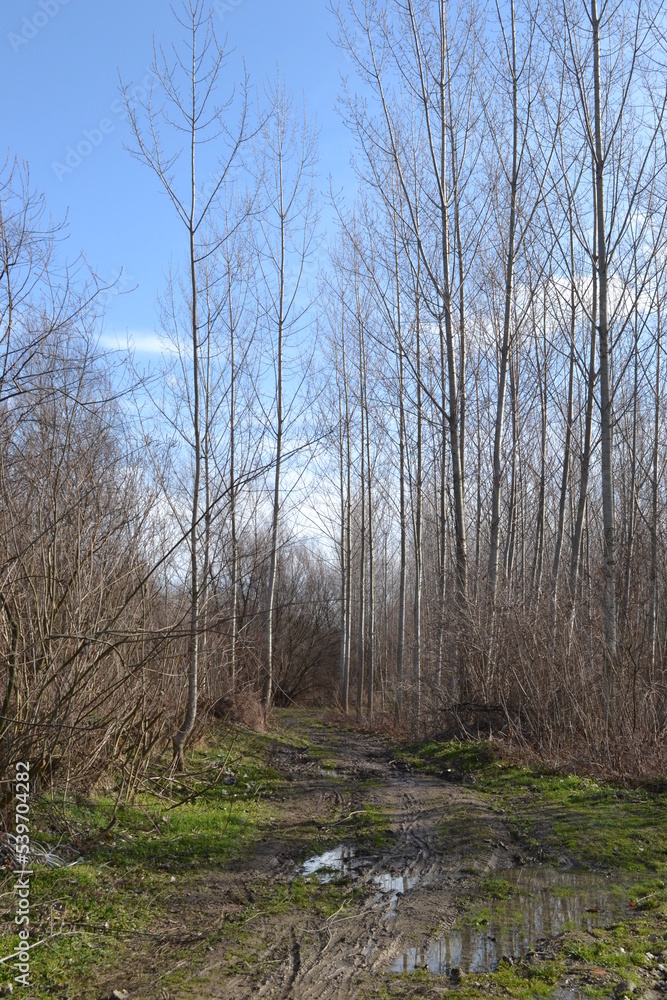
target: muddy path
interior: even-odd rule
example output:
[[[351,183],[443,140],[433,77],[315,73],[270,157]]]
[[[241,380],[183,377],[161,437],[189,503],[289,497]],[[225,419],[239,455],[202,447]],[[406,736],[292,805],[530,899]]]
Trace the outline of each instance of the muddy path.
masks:
[[[271,837],[265,838],[252,859],[237,865],[213,887],[201,888],[198,902],[199,912],[215,911],[226,904],[252,901],[254,888],[278,885],[303,870],[303,846],[313,826],[321,828],[325,840],[335,849],[336,832],[346,833],[349,820],[370,807],[383,817],[387,834],[384,843],[367,845],[351,858],[355,845],[346,837],[340,838],[347,857],[345,886],[338,910],[324,919],[291,907],[281,914],[263,914],[260,905],[249,915],[241,971],[239,954],[230,960],[228,944],[213,950],[208,960],[188,976],[187,995],[242,1000],[256,996],[272,1000],[321,1000],[358,997],[407,950],[423,947],[436,930],[452,926],[462,902],[480,877],[516,864],[517,848],[501,814],[466,787],[412,772],[396,760],[391,745],[375,737],[345,729],[293,722],[294,734],[307,745],[296,748],[276,742],[271,763],[287,778],[288,790]],[[206,897],[215,892],[217,907]],[[323,871],[323,881],[337,874]]]
[[[453,770],[412,771],[406,761],[415,759],[387,740],[342,724],[324,724],[318,712],[287,710],[278,714],[272,732],[246,741],[235,773],[238,780],[252,779],[233,807],[242,816],[252,794],[255,805],[236,847],[219,848],[217,805],[211,815],[214,833],[205,855],[170,854],[177,842],[154,836],[155,857],[124,871],[126,907],[133,878],[138,899],[147,899],[140,880],[149,878],[152,922],[143,919],[115,937],[90,981],[66,993],[66,1000],[106,1000],[112,996],[138,1000],[251,1000],[429,1000],[456,993],[467,1000],[545,995],[562,1000],[580,1000],[590,987],[606,998],[630,996],[629,971],[642,986],[642,1000],[659,1000],[667,994],[667,905],[661,910],[664,884],[655,878],[632,887],[630,871],[660,874],[662,802],[639,793],[578,782],[569,795],[569,779],[511,772],[502,789],[448,756]],[[613,861],[619,849],[633,862],[624,872]],[[614,831],[613,843],[604,839],[607,826]]]

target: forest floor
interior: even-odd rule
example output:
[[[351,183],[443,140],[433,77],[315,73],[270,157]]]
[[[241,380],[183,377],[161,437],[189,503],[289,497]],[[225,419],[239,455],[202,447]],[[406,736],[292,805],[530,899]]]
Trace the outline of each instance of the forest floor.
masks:
[[[112,795],[41,804],[36,812],[44,840],[82,850],[79,864],[35,871],[31,892],[33,937],[40,939],[31,962],[31,988],[13,988],[22,997],[94,1000],[115,996],[132,1000],[202,998],[289,1000],[520,997],[667,997],[667,796],[663,793],[606,786],[587,779],[538,772],[503,759],[490,743],[432,743],[407,747],[301,709],[279,712],[265,735],[220,727],[189,759],[190,779],[164,793],[143,792],[118,812],[112,831],[101,836],[113,806]],[[11,881],[2,890],[7,932],[0,937],[3,956],[13,954]],[[15,975],[9,962],[0,965],[0,993],[8,994]]]

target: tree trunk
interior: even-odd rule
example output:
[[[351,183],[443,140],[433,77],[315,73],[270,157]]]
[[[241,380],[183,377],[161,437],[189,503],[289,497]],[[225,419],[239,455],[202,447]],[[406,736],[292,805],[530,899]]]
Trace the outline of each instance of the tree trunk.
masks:
[[[541,424],[539,492],[534,557],[531,579],[531,602],[534,612],[538,610],[541,595],[544,549],[545,523],[546,477],[547,423],[547,395],[548,389],[547,338],[546,291],[544,297],[543,330],[543,370],[539,360],[539,341],[537,328],[534,322],[535,336],[535,344],[537,371],[540,390]]]
[[[572,639],[576,615],[577,592],[582,558],[582,543],[588,496],[588,486],[592,453],[592,432],[596,377],[596,344],[598,305],[598,274],[595,262],[597,255],[597,230],[594,226],[593,235],[592,262],[592,286],[591,333],[587,387],[584,435],[581,460],[579,497],[573,535],[570,571],[570,599],[571,603],[568,648]],[[593,190],[594,208],[597,203],[597,197],[595,181],[595,164],[593,162]]]
[[[600,43],[599,30],[600,22],[597,11],[597,0],[591,0],[590,15],[593,34],[594,81],[595,170],[596,176],[596,221],[598,250],[600,391],[601,477],[604,546],[604,583],[603,616],[605,645],[604,670],[604,693],[607,718],[610,722],[614,699],[614,677],[617,664],[616,574],[616,553],[613,470],[613,405],[610,375],[611,353],[608,319],[608,279],[607,242],[605,222],[605,160],[602,141],[602,105],[600,75]]]
[[[658,287],[657,295],[656,363],[654,397],[654,417],[652,463],[651,540],[650,585],[649,650],[650,664],[649,683],[654,683],[656,679],[656,659],[658,612],[658,511],[659,489],[659,452],[661,393],[661,351],[662,345],[661,314],[662,304],[660,291]]]
[[[366,347],[364,343],[363,370],[363,401],[362,418],[365,411],[366,429],[366,438],[368,509],[368,546],[369,554],[368,577],[369,584],[368,603],[368,652],[367,675],[367,713],[370,721],[373,717],[373,707],[375,652],[375,608],[374,575],[375,571],[374,558],[374,541],[372,475],[367,375]]]
[[[456,541],[457,601],[459,613],[463,614],[467,599],[467,556],[464,479],[462,463],[463,450],[461,436],[461,401],[459,396],[458,375],[455,352],[451,305],[448,196],[447,187],[447,78],[448,43],[445,0],[439,2],[441,56],[439,88],[441,127],[440,170],[440,214],[443,282],[442,286],[446,342],[449,407],[449,426]],[[461,665],[458,661],[454,666],[452,682],[452,694],[457,700]]]
[[[357,696],[357,718],[361,718],[363,707],[364,677],[365,671],[365,647],[366,551],[366,495],[365,466],[365,428],[363,398],[363,323],[359,313],[360,303],[357,295],[357,300],[359,335],[359,350],[360,424],[361,435],[360,442],[360,486],[361,508],[360,542],[359,585],[358,655]]]
[[[632,436],[630,463],[630,490],[626,545],[624,581],[620,618],[622,633],[622,645],[626,644],[628,640],[631,579],[632,573],[632,562],[634,547],[637,505],[636,491],[637,467],[638,396],[639,384],[639,321],[638,310],[639,294],[637,270],[635,259],[635,300],[636,304],[634,316],[634,343],[633,347],[634,361]]]
[[[338,388],[338,414],[339,476],[340,528],[340,556],[339,560],[340,568],[340,642],[339,665],[339,682],[338,699],[343,711],[347,712],[347,692],[346,633],[347,599],[346,532],[345,473],[345,422],[343,414],[342,393],[339,383]],[[344,332],[345,314],[343,308],[342,317],[342,339],[344,345]],[[337,377],[339,372],[337,367]]]
[[[510,179],[509,227],[505,268],[505,301],[494,437],[493,457],[492,499],[488,577],[488,600],[490,612],[490,641],[493,642],[499,556],[502,479],[502,446],[508,371],[510,360],[511,338],[511,321],[514,280],[518,175],[518,80],[516,54],[516,37],[514,0],[510,1],[511,18],[512,100],[513,124],[512,157],[512,168]]]
[[[197,120],[196,97],[196,68],[197,64],[196,31],[193,21],[192,42],[192,127],[190,139],[190,162],[191,200],[189,222],[189,259],[190,269],[192,362],[193,388],[192,392],[193,424],[194,477],[192,495],[190,537],[190,592],[191,608],[188,644],[188,697],[185,717],[180,728],[173,738],[173,747],[175,763],[179,769],[184,769],[184,744],[194,729],[197,711],[199,655],[199,614],[198,533],[202,451],[201,446],[200,411],[198,324],[198,299],[195,215],[196,211],[196,128]]]
[[[574,246],[574,227],[572,218],[570,226],[570,346],[566,424],[566,431],[559,503],[559,507],[551,586],[554,637],[555,633],[558,599],[558,583],[564,531],[571,456],[572,438],[575,356],[576,318],[576,300]]]
[[[394,253],[396,288],[396,324],[399,383],[399,509],[400,531],[400,563],[397,653],[397,712],[400,719],[403,709],[404,665],[406,592],[407,572],[407,526],[405,481],[406,477],[406,434],[404,388],[404,365],[402,329],[402,309],[396,222],[394,217]]]
[[[228,285],[230,324],[230,468],[229,474],[231,538],[231,585],[230,610],[231,614],[230,657],[230,684],[232,692],[236,692],[237,683],[238,597],[238,556],[236,458],[236,366],[235,347],[236,333],[233,312],[231,283],[232,279],[231,267],[228,267]]]
[[[421,690],[422,674],[421,651],[422,583],[423,579],[422,526],[423,500],[423,432],[421,365],[420,269],[417,267],[415,294],[416,298],[416,380],[417,402],[417,456],[415,518],[415,575],[413,620],[414,626],[413,679],[415,698],[414,728],[418,731],[421,712]]]
[[[271,545],[265,621],[265,650],[266,662],[262,704],[265,719],[270,711],[273,695],[273,625],[278,549],[283,431],[283,344],[285,313],[286,245],[286,218],[283,200],[283,164],[279,151],[279,210],[280,232],[280,257],[276,373],[276,451],[271,532]]]
[[[509,592],[513,590],[513,575],[517,530],[518,508],[518,486],[517,482],[518,470],[518,426],[517,403],[517,366],[518,362],[514,360],[510,351],[509,375],[510,391],[510,408],[512,439],[510,489],[508,512],[508,521],[504,562],[505,575]]]

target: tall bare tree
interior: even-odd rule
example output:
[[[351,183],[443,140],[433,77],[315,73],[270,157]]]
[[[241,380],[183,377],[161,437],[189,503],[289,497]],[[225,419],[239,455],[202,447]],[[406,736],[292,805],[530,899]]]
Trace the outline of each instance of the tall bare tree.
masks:
[[[264,613],[264,663],[262,693],[263,712],[267,715],[272,705],[274,677],[273,664],[275,593],[280,535],[281,495],[285,434],[295,417],[295,401],[303,382],[303,374],[292,373],[298,382],[297,391],[285,385],[286,356],[293,364],[294,356],[286,353],[291,340],[293,344],[308,322],[310,302],[305,284],[305,269],[316,245],[317,209],[314,194],[313,179],[317,158],[317,133],[304,114],[296,111],[293,100],[278,75],[274,83],[266,87],[267,111],[255,146],[255,161],[259,190],[256,220],[255,250],[258,272],[257,293],[273,371],[274,396],[270,421],[274,439],[270,542],[266,605]]]
[[[173,739],[175,763],[182,768],[184,746],[196,723],[199,679],[201,571],[199,544],[203,450],[200,351],[203,326],[200,314],[201,266],[213,250],[211,221],[218,196],[248,136],[247,119],[247,86],[244,82],[238,109],[233,113],[234,95],[217,104],[217,91],[227,59],[225,48],[216,38],[213,17],[203,0],[184,0],[179,13],[173,13],[183,33],[182,46],[169,55],[156,41],[152,71],[155,82],[146,101],[138,104],[130,97],[129,87],[122,88],[133,140],[132,153],[155,174],[184,229],[187,249],[187,286],[184,292],[189,321],[189,343],[188,402],[191,423],[190,448],[192,463],[191,511],[189,544],[190,572],[190,608],[187,705],[183,721]],[[221,152],[214,166],[214,181],[199,198],[198,153],[201,144],[214,142]],[[228,120],[234,114],[235,121],[231,127]],[[172,143],[166,146],[165,131]]]

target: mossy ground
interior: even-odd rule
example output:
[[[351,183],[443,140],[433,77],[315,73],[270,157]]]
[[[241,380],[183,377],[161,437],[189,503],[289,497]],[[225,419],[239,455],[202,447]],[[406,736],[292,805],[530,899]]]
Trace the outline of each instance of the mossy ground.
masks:
[[[460,983],[452,984],[423,970],[393,977],[379,988],[363,994],[370,1000],[406,997],[454,996],[463,1000],[479,1000],[487,996],[527,998],[552,996],[558,984],[575,988],[592,997],[667,995],[667,978],[657,967],[667,963],[667,795],[642,788],[617,787],[583,777],[544,771],[505,760],[501,748],[491,742],[432,741],[402,748],[403,759],[415,768],[471,785],[476,791],[491,800],[526,851],[545,863],[566,861],[587,870],[617,874],[627,896],[627,919],[591,932],[566,931],[551,942],[549,958],[516,965],[504,963],[492,974],[463,976]],[[497,901],[506,899],[511,890],[506,880],[494,877],[480,880],[478,893],[461,919],[473,923],[486,920]],[[443,819],[443,836],[455,817]]]
[[[188,991],[184,966],[205,961],[212,949],[224,953],[227,972],[243,974],[276,960],[254,935],[256,919],[286,918],[298,911],[323,921],[346,906],[353,906],[361,891],[342,879],[327,883],[293,873],[255,877],[230,905],[226,918],[215,924],[193,924],[192,934],[169,937],[183,899],[191,899],[194,914],[199,889],[236,865],[240,871],[290,808],[292,784],[272,766],[277,746],[290,753],[308,748],[301,727],[319,724],[315,713],[290,712],[269,735],[217,727],[188,757],[186,778],[168,783],[166,760],[151,792],[146,786],[117,810],[115,823],[106,834],[115,806],[113,782],[101,794],[32,802],[32,837],[41,843],[80,845],[84,860],[73,867],[37,869],[32,881],[31,942],[44,941],[30,953],[32,985],[26,998],[98,997],[91,984],[139,957],[166,990]],[[624,982],[644,996],[660,979],[658,961],[667,962],[667,796],[642,789],[618,788],[580,777],[544,772],[504,760],[493,743],[429,743],[392,751],[416,767],[469,784],[492,804],[514,831],[522,850],[547,862],[567,861],[592,870],[619,873],[628,889],[628,920],[591,932],[567,931],[550,943],[549,954],[520,965],[503,964],[494,974],[465,976],[458,985],[424,971],[383,977],[374,989],[361,987],[359,995],[369,998],[454,996],[467,1000],[491,996],[527,998],[551,995],[556,984],[570,982],[592,996],[608,997]],[[291,829],[290,853],[297,862],[341,842],[353,842],[372,852],[392,844],[388,815],[363,800],[375,782],[361,778],[354,783],[355,802],[351,806],[348,782],[340,809],[309,818]],[[482,920],[507,899],[512,890],[508,880],[499,875],[478,879],[476,894],[462,920]],[[16,945],[12,878],[8,875],[3,884],[4,921],[0,924],[0,958],[11,955]],[[330,770],[335,762],[325,751],[313,754],[314,766]],[[14,980],[11,963],[0,964],[0,985]],[[442,816],[442,826],[472,821],[463,814]]]
[[[145,937],[147,944],[167,922],[174,896],[202,878],[202,874],[224,869],[230,863],[250,853],[271,826],[284,780],[269,763],[276,740],[290,747],[304,743],[284,733],[258,734],[237,728],[215,728],[205,742],[187,756],[186,777],[168,778],[168,760],[154,774],[156,794],[144,789],[116,809],[114,826],[104,833],[114,815],[115,797],[110,793],[50,798],[42,796],[31,802],[31,838],[40,844],[81,846],[82,860],[71,867],[47,868],[38,865],[31,880],[30,940],[44,942],[31,950],[31,996],[39,999],[78,994],[92,972],[115,966],[126,948]],[[326,891],[295,878],[288,889],[274,893],[265,891],[262,908],[278,912],[288,904],[327,911]],[[14,878],[7,874],[2,885],[3,901],[0,928],[0,958],[10,956],[16,950]],[[0,986],[14,981],[12,962],[0,964]],[[220,936],[215,932],[185,946],[203,950]]]
[[[174,923],[174,900],[197,895],[200,885],[252,855],[273,832],[277,818],[289,810],[291,783],[272,766],[277,748],[291,753],[309,747],[298,726],[318,724],[314,713],[291,712],[286,725],[261,735],[236,727],[215,727],[201,744],[186,756],[186,777],[168,776],[169,761],[165,759],[152,775],[157,793],[142,789],[128,802],[116,805],[112,778],[100,794],[76,794],[70,798],[40,796],[31,803],[31,837],[38,844],[80,847],[83,856],[74,866],[49,869],[39,865],[31,879],[30,942],[42,942],[31,951],[31,996],[37,999],[96,995],[89,990],[90,979],[104,979],[104,973],[131,962],[139,949],[147,959]],[[247,968],[254,921],[303,910],[323,920],[357,898],[358,890],[344,879],[326,883],[300,874],[254,878],[249,892],[239,895],[232,917],[218,926],[171,943],[169,958],[172,969],[160,972],[166,989],[180,986],[179,960],[190,965],[198,954],[204,963],[207,951],[223,949],[229,973]],[[340,809],[335,816],[318,816],[295,826],[291,854],[302,860],[347,840],[370,850],[391,841],[387,816],[379,809],[364,803],[360,807]],[[6,958],[16,952],[14,878],[8,874],[1,886],[4,905],[0,913],[0,957]],[[12,962],[0,963],[0,988],[14,981]],[[312,753],[313,762],[324,768],[333,766],[323,753]],[[358,781],[356,791],[362,792],[364,783]]]
[[[626,788],[605,784],[589,778],[543,771],[505,761],[500,749],[491,742],[451,743],[429,743],[407,749],[405,757],[418,766],[450,778],[467,781],[478,791],[492,797],[527,843],[556,857],[562,853],[588,867],[613,869],[644,875],[667,876],[667,794],[642,788]]]

